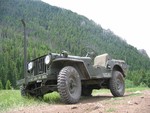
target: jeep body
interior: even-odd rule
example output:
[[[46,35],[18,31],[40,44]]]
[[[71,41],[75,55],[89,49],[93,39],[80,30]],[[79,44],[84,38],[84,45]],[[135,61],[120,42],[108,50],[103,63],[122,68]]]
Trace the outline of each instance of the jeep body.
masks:
[[[52,91],[57,91],[60,95],[63,102],[70,104],[79,102],[80,96],[91,96],[92,90],[95,89],[105,88],[110,89],[113,95],[117,97],[119,96],[123,96],[125,87],[124,81],[125,73],[127,68],[127,64],[123,60],[119,60],[111,59],[109,55],[107,53],[105,54],[99,55],[97,56],[93,59],[87,55],[86,57],[74,56],[70,55],[69,56],[67,52],[63,52],[60,54],[54,53],[50,53],[46,55],[40,57],[33,60],[28,63],[28,71],[27,69],[28,74],[26,78],[26,81],[25,79],[19,80],[17,84],[22,86],[21,88],[21,92],[22,96],[26,96],[28,94],[35,97],[42,96],[47,93],[54,92]]]

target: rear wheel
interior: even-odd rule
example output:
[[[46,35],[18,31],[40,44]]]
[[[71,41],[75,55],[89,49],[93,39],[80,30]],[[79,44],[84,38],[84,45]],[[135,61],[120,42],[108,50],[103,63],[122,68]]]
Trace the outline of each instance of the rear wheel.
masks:
[[[63,68],[60,72],[58,76],[57,85],[58,91],[60,95],[63,102],[69,104],[73,104],[78,102],[80,98],[81,94],[81,82],[80,77],[78,73],[74,67],[70,66],[67,66]]]
[[[124,78],[121,72],[117,71],[114,71],[112,75],[112,79],[111,77],[109,84],[110,90],[113,95],[113,96],[118,97],[119,97],[123,96],[125,91],[125,87]]]

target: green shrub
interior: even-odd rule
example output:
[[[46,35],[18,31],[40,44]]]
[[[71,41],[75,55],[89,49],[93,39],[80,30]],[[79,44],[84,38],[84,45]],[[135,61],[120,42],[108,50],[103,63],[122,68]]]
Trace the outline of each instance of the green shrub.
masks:
[[[141,82],[143,83],[140,83],[139,87],[148,87],[145,83]]]
[[[132,88],[136,86],[134,84],[133,81],[127,79],[126,78],[125,83],[126,88]]]

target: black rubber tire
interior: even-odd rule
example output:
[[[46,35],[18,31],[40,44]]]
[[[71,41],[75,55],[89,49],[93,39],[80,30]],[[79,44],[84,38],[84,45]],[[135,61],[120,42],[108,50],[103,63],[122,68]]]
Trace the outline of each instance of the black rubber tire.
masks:
[[[109,86],[111,92],[114,97],[120,97],[124,95],[125,89],[125,85],[124,78],[121,72],[117,71],[114,71],[112,74],[112,78],[110,79]]]
[[[81,82],[80,77],[78,73],[74,67],[70,66],[67,66],[65,67],[60,71],[59,76],[58,74],[57,85],[58,91],[61,97],[61,99],[64,103],[69,104],[73,104],[78,102],[81,96]]]
[[[23,86],[21,86],[20,89],[21,95],[22,97],[26,97],[27,95],[27,94]]]
[[[86,97],[90,96],[88,97],[92,96],[92,91],[93,89],[86,87],[85,88],[83,85],[82,90],[81,96],[88,96]]]

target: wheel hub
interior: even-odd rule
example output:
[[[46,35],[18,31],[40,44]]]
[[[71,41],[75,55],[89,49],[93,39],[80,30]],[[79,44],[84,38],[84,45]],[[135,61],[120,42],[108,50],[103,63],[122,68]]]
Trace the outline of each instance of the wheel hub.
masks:
[[[69,89],[71,94],[75,92],[76,91],[76,87],[77,85],[74,79],[70,78],[69,83]]]
[[[117,90],[120,90],[122,87],[122,83],[119,78],[118,80],[117,78]]]

